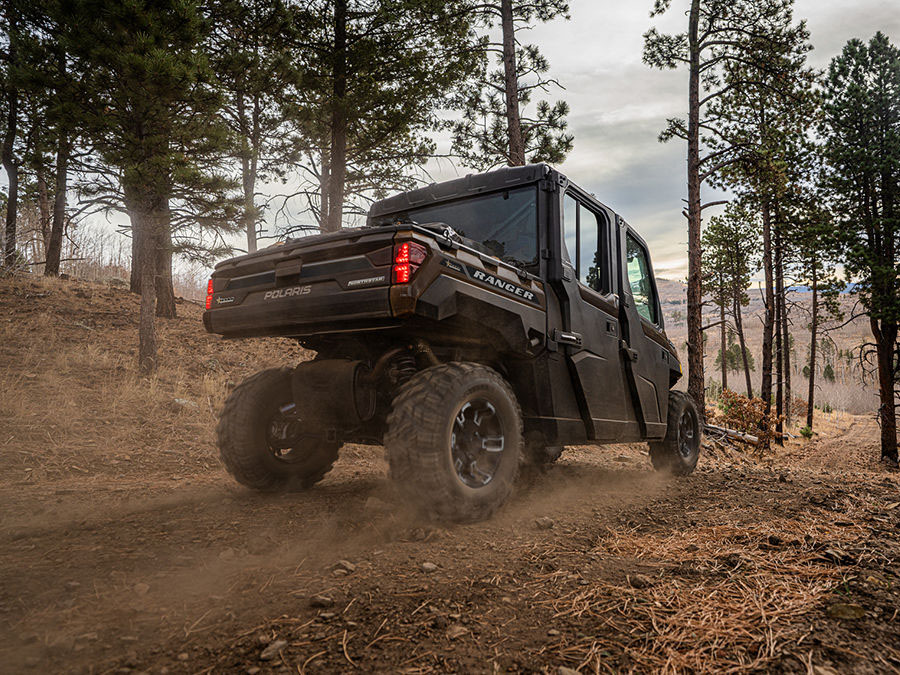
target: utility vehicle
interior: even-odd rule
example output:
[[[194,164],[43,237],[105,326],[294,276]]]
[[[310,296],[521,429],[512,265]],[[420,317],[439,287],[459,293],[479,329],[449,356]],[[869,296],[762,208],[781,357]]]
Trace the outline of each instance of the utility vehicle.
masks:
[[[290,368],[263,370],[235,388],[226,402],[218,428],[218,443],[225,466],[241,484],[264,491],[307,488],[325,476],[345,442],[384,445],[392,477],[408,500],[440,520],[471,521],[487,518],[508,498],[522,464],[553,462],[566,445],[648,441],[654,468],[683,476],[695,470],[700,448],[700,421],[693,400],[672,388],[682,375],[678,355],[666,335],[647,244],[621,217],[548,165],[538,164],[473,175],[399,194],[373,204],[364,227],[305,237],[218,264],[209,283],[205,329],[229,338],[285,336],[316,352],[315,358]]]

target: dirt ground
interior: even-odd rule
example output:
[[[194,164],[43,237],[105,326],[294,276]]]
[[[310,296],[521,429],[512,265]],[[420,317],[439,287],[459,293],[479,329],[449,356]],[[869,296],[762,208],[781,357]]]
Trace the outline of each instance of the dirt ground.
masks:
[[[121,289],[22,278],[0,284],[0,672],[152,673],[381,672],[723,672],[900,673],[900,475],[883,471],[876,462],[877,427],[870,416],[822,415],[813,441],[798,439],[760,460],[739,452],[709,449],[694,477],[667,480],[651,471],[644,447],[570,448],[555,466],[526,478],[512,502],[488,523],[442,528],[419,520],[392,492],[381,448],[346,446],[333,472],[309,493],[259,496],[237,486],[218,464],[213,439],[214,417],[230,384],[264,366],[303,358],[303,351],[282,340],[224,343],[203,333],[196,306],[179,305],[182,318],[162,323],[163,360],[158,377],[143,381],[133,372],[137,302]]]

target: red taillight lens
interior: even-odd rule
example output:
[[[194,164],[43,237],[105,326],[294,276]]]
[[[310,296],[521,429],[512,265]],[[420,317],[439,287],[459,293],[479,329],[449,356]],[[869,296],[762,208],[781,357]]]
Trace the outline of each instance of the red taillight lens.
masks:
[[[400,284],[404,284],[409,282],[411,278],[411,266],[408,264],[395,265],[394,266],[394,282]]]
[[[213,280],[209,278],[207,289],[206,302],[205,306],[207,310],[211,309],[212,304],[213,292]]]
[[[397,284],[404,284],[409,283],[413,275],[427,256],[427,249],[423,246],[414,242],[405,242],[396,246],[394,252],[393,277],[393,282]]]

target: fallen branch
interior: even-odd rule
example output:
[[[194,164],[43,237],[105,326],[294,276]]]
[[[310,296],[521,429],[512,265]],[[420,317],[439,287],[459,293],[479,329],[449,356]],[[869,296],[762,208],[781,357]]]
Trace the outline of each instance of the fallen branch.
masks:
[[[704,427],[704,432],[713,435],[717,435],[720,437],[743,441],[747,443],[756,444],[758,443],[758,438],[754,436],[734,430],[710,424],[706,424]]]

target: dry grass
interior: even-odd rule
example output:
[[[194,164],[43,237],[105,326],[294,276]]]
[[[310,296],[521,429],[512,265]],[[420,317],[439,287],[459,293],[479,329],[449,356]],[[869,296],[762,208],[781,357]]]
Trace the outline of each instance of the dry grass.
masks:
[[[209,469],[217,464],[213,435],[216,419],[230,386],[259,369],[296,362],[305,358],[305,352],[291,341],[274,339],[228,342],[204,333],[200,324],[201,308],[188,302],[178,306],[178,319],[159,321],[161,368],[150,378],[140,376],[136,367],[138,297],[96,284],[29,277],[0,280],[0,307],[7,320],[0,322],[0,382],[4,403],[0,429],[4,480],[34,480],[99,474],[178,473],[200,468]]]

